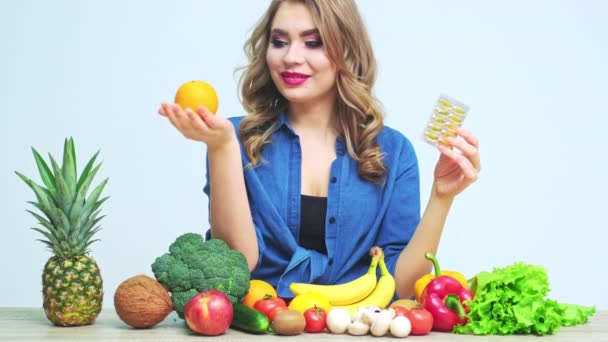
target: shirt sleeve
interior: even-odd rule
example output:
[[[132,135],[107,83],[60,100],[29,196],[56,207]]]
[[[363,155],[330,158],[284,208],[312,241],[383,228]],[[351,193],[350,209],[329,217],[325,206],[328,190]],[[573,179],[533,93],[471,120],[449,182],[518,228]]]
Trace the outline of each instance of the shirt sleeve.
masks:
[[[387,267],[392,274],[394,274],[397,260],[402,251],[410,241],[420,220],[420,190],[419,171],[417,159],[414,149],[409,140],[405,140],[394,163],[394,171],[389,170],[389,174],[387,184],[387,190],[390,194],[388,208],[382,222],[378,236],[376,245],[382,247],[385,255],[385,260]]]

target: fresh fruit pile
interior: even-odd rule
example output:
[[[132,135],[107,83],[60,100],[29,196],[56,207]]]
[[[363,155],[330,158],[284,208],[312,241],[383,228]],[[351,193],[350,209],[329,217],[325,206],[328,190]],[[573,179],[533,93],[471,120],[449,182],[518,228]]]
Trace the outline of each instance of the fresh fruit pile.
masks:
[[[356,279],[347,283],[335,285],[323,285],[299,283],[292,283],[289,288],[296,296],[294,300],[307,293],[316,293],[321,295],[328,299],[330,305],[334,308],[342,308],[346,310],[351,314],[357,311],[357,307],[366,307],[372,305],[376,305],[380,307],[385,307],[389,304],[393,297],[395,292],[395,280],[386,267],[382,250],[376,247],[373,251],[372,259],[367,273]],[[377,280],[376,269],[379,264],[381,272],[381,278]]]
[[[390,304],[395,295],[396,282],[386,265],[382,250],[374,246],[368,271],[356,279],[346,283],[331,285],[292,283],[289,288],[295,296],[287,305],[270,283],[252,278],[244,255],[228,246],[224,241],[215,239],[205,240],[200,234],[189,233],[179,236],[169,247],[169,251],[156,259],[151,267],[156,279],[143,275],[134,276],[122,282],[115,292],[114,303],[117,314],[126,324],[136,328],[151,328],[163,320],[174,309],[192,331],[207,336],[221,335],[231,328],[254,334],[298,335],[304,333],[322,333],[406,337],[410,335],[426,335],[433,331],[482,335],[529,334],[545,335],[555,333],[560,327],[586,323],[596,308],[570,304],[562,304],[546,298],[549,288],[547,273],[542,267],[520,263],[490,272],[482,272],[473,278],[470,290],[465,275],[452,271],[441,271],[436,258],[429,252],[424,256],[433,263],[435,273],[422,276],[414,285],[415,300],[402,298]],[[101,206],[108,197],[100,198],[107,181],[103,181],[89,193],[89,188],[100,166],[95,164],[97,152],[88,162],[79,177],[77,172],[74,142],[71,138],[65,140],[62,166],[50,155],[50,167],[34,148],[33,153],[44,187],[20,173],[15,172],[35,193],[37,202],[29,202],[44,215],[29,210],[43,228],[32,228],[46,237],[43,241],[54,253],[43,269],[43,305],[47,318],[56,325],[71,326],[92,324],[101,310],[103,295],[101,275],[96,263],[88,254],[88,248],[99,229]],[[214,112],[217,108],[217,95],[207,83],[191,82],[181,86],[175,100],[186,109],[203,105]]]
[[[375,336],[383,336],[390,333],[394,337],[407,337],[413,329],[409,318],[404,314],[410,310],[397,306],[393,308],[385,309],[395,295],[395,280],[386,267],[382,250],[376,247],[372,251],[372,259],[367,273],[348,283],[333,285],[324,285],[297,283],[290,284],[290,290],[296,295],[290,303],[289,308],[297,310],[304,314],[305,320],[305,331],[311,333],[327,331],[334,334],[348,334],[358,336],[370,333]],[[421,335],[427,334],[433,321],[422,323],[426,328],[417,323],[416,332]],[[376,271],[378,265],[382,275],[377,280]],[[430,315],[426,310],[416,309],[419,311],[423,311]],[[398,309],[402,314],[397,315]]]

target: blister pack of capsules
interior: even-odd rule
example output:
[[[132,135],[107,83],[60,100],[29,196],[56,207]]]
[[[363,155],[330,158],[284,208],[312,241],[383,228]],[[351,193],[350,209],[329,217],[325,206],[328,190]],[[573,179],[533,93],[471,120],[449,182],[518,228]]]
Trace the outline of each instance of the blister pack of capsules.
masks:
[[[438,99],[433,109],[432,113],[423,133],[423,140],[433,145],[441,144],[446,146],[451,147],[447,140],[448,138],[457,136],[456,129],[461,126],[469,111],[469,107],[465,104],[457,100],[441,94]]]

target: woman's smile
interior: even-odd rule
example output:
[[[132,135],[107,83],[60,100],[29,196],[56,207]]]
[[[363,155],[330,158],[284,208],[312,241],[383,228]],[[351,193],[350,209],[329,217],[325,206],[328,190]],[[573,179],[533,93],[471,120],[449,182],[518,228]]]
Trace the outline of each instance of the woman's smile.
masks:
[[[293,86],[297,86],[303,84],[311,76],[304,74],[296,72],[284,71],[280,73],[280,74],[284,82],[288,85]]]

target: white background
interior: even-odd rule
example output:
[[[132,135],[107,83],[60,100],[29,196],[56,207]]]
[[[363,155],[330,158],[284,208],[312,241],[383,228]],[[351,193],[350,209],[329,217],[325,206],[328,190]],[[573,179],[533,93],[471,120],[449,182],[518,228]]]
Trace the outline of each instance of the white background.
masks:
[[[548,272],[553,300],[608,308],[604,267],[606,259],[606,160],[608,52],[608,1],[381,1],[358,1],[372,39],[380,69],[376,93],[387,112],[386,123],[407,135],[413,141],[420,161],[422,204],[427,202],[437,151],[419,139],[436,97],[443,92],[464,102],[472,108],[464,125],[480,137],[483,169],[478,181],[457,198],[449,217],[438,256],[443,268],[463,271],[469,278],[478,272],[523,261],[544,266]],[[91,250],[102,270],[106,297],[104,306],[111,307],[115,288],[125,279],[139,273],[151,274],[150,265],[180,233],[207,230],[207,198],[203,195],[205,146],[185,139],[156,111],[162,100],[171,100],[178,86],[186,80],[203,79],[213,83],[220,97],[220,116],[242,115],[234,69],[245,61],[241,46],[269,1],[67,1],[0,1],[0,95],[2,99],[0,133],[0,216],[2,220],[0,244],[0,306],[41,307],[41,270],[50,254],[36,239],[42,237],[30,228],[37,223],[25,210],[36,197],[14,173],[16,169],[39,181],[30,146],[61,159],[63,139],[71,135],[75,139],[80,171],[89,157],[99,149],[103,163],[97,181],[109,176],[103,228]]]

